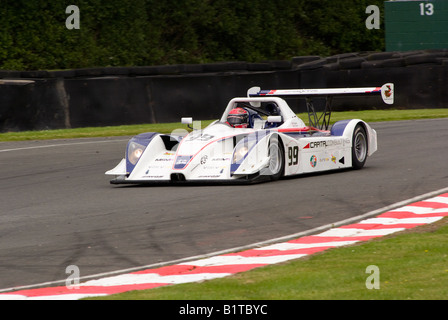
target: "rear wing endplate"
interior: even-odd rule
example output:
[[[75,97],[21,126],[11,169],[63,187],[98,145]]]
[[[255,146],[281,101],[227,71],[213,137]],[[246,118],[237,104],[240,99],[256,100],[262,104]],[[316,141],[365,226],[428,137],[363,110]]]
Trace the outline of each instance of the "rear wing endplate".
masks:
[[[273,96],[297,98],[305,97],[308,111],[310,126],[326,130],[328,129],[331,115],[331,105],[332,97],[336,95],[353,95],[376,94],[381,94],[382,100],[387,104],[394,104],[394,83],[387,83],[380,87],[339,88],[313,89],[291,89],[269,90],[263,90],[259,87],[253,87],[249,89],[247,93],[248,97],[260,97]],[[320,116],[317,115],[312,102],[312,97],[326,97],[326,104],[324,110]]]

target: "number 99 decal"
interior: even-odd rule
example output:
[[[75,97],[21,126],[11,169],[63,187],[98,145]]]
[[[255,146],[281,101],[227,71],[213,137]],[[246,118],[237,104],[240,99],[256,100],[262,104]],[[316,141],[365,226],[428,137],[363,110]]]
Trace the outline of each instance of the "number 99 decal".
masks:
[[[298,164],[299,158],[299,150],[298,146],[293,146],[295,147],[288,147],[288,164],[289,166],[296,165]]]

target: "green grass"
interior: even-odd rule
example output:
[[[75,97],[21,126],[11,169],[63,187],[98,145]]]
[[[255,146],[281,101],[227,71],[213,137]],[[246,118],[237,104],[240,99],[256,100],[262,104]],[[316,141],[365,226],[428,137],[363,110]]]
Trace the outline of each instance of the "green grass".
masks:
[[[169,133],[176,129],[187,129],[186,125],[179,123],[164,123],[160,124],[151,124],[131,125],[100,127],[94,127],[70,129],[35,131],[12,132],[0,133],[0,141],[44,140],[51,139],[61,139],[84,138],[100,137],[123,136],[130,136],[145,132],[152,132]],[[360,111],[338,112],[332,112],[331,123],[341,120],[358,118],[368,122],[388,121],[409,120],[448,117],[448,108],[446,109],[401,110],[376,110]],[[306,123],[308,123],[308,117],[306,113],[297,114]],[[202,128],[213,121],[212,120],[202,121]]]
[[[186,126],[179,123],[164,123],[160,124],[151,124],[129,125],[116,126],[96,127],[92,127],[69,129],[46,130],[40,131],[30,131],[14,132],[0,133],[0,141],[12,141],[35,140],[62,139],[85,138],[103,137],[124,136],[130,136],[145,132],[154,132],[169,133],[178,128],[186,128]]]
[[[448,117],[448,107],[443,109],[425,109],[403,110],[375,110],[357,111],[337,112],[333,112],[331,118],[333,122],[346,119],[361,119],[367,122],[397,121],[406,120],[432,119],[439,118],[444,118]],[[307,119],[306,114],[302,119]]]
[[[133,291],[95,299],[130,300],[179,300],[271,300],[334,299],[351,300],[361,299],[436,300],[448,299],[448,217],[439,222],[405,231],[398,234],[376,239],[360,244],[329,250],[300,259],[281,264],[263,267],[224,278],[202,282],[161,287],[149,290]],[[365,271],[369,265],[376,265],[379,269],[379,289],[366,289],[366,281],[370,274]]]

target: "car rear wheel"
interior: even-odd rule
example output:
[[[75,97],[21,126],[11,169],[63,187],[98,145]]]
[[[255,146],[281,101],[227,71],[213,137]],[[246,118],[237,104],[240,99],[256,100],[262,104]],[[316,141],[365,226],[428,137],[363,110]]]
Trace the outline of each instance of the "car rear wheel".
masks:
[[[365,129],[362,125],[358,124],[355,128],[353,135],[352,144],[352,164],[353,168],[357,169],[361,169],[364,165],[367,159],[368,149],[367,135]]]

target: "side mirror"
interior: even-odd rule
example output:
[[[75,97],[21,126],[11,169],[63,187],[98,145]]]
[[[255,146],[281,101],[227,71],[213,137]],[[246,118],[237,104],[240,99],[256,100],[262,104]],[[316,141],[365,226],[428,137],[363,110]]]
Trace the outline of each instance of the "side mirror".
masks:
[[[268,116],[267,121],[267,122],[276,123],[281,123],[282,121],[282,116]]]
[[[193,118],[191,117],[185,117],[181,118],[181,123],[184,124],[192,124],[193,122]]]
[[[188,128],[193,130],[193,127],[192,129],[191,125],[193,122],[193,118],[191,117],[184,117],[182,118],[181,119],[181,123],[183,124],[187,124]]]

